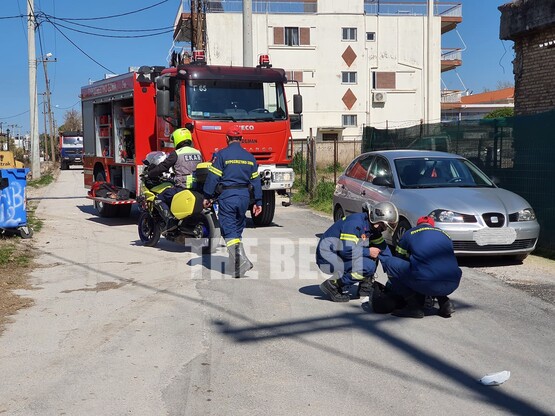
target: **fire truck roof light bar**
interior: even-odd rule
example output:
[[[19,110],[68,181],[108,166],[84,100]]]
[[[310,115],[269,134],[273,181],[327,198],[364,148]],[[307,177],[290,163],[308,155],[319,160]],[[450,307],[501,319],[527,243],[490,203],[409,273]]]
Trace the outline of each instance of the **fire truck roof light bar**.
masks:
[[[265,54],[261,54],[260,56],[259,54],[259,63],[258,67],[264,67],[271,68],[272,66],[270,62],[270,60],[269,55]]]

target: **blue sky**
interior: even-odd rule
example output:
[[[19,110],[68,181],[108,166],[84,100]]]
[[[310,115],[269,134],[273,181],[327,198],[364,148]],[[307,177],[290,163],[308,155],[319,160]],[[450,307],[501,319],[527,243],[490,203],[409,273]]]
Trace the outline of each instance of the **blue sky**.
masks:
[[[109,72],[119,73],[126,72],[130,66],[153,65],[166,65],[168,54],[172,47],[171,27],[182,0],[95,0],[90,2],[79,0],[34,0],[35,11],[44,13],[36,39],[36,53],[39,58],[51,52],[56,61],[48,64],[48,75],[50,80],[52,108],[58,125],[63,124],[64,114],[70,109],[80,110],[79,98],[80,88],[91,80],[101,79]],[[441,45],[445,48],[465,48],[462,56],[463,66],[442,76],[444,87],[449,89],[468,90],[475,93],[482,92],[484,88],[495,89],[499,82],[513,82],[512,63],[514,55],[512,42],[499,40],[500,11],[496,8],[509,0],[462,0],[463,10],[463,21],[456,30],[443,36]],[[27,34],[26,18],[14,17],[26,14],[26,0],[2,0],[0,15],[1,48],[4,58],[0,71],[3,86],[0,95],[0,118],[3,133],[10,125],[12,131],[20,131],[23,135],[29,131],[29,112]],[[77,32],[68,28],[86,32],[100,33],[111,36],[142,36],[153,33],[170,32],[154,36],[129,38],[99,37]],[[100,18],[120,14],[128,15],[108,19],[86,20],[73,20],[74,23],[108,29],[103,31],[73,24],[61,18],[84,19]],[[37,74],[37,87],[39,94],[45,91],[44,73],[40,62]],[[45,131],[42,106],[39,111],[39,132]],[[127,14],[143,8],[148,8],[138,13]],[[42,95],[37,98],[42,103]]]

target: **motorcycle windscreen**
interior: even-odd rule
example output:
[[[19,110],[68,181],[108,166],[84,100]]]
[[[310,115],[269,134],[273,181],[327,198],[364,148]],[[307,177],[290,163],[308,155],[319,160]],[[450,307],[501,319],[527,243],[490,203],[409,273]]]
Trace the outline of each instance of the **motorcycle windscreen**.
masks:
[[[202,212],[203,208],[203,194],[194,191],[188,190],[183,190],[175,195],[172,200],[171,207],[171,211],[177,219],[182,219],[190,215]]]

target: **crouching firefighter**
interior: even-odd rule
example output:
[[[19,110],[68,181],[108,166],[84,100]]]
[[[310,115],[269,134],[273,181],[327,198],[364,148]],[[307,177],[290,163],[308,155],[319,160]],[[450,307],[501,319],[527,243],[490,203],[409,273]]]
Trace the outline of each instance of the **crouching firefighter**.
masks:
[[[370,256],[370,247],[378,247],[384,250],[387,246],[381,233],[388,228],[394,229],[398,221],[398,215],[396,207],[389,202],[380,202],[373,206],[368,203],[364,205],[362,213],[354,213],[335,222],[322,236],[317,247],[316,256],[316,263],[322,272],[334,276],[320,284],[320,289],[335,302],[348,302],[350,298],[347,292],[349,287],[358,283],[358,297],[371,296],[373,279],[377,265],[377,259]]]
[[[253,193],[254,203],[252,211],[255,216],[259,215],[262,211],[262,194],[261,183],[258,172],[258,166],[253,155],[241,146],[242,135],[239,127],[232,127],[227,132],[226,137],[228,146],[214,154],[207,178],[204,187],[205,207],[210,206],[212,200],[217,196],[219,205],[219,218],[221,233],[225,240],[229,255],[228,270],[233,277],[238,278],[243,276],[249,270],[254,266],[247,257],[242,242],[242,234],[246,224],[246,215],[251,199],[251,189]]]
[[[194,172],[198,164],[203,161],[200,151],[192,147],[192,139],[191,132],[185,128],[179,128],[172,133],[171,138],[175,148],[161,163],[149,170],[148,175],[149,178],[157,178],[161,174],[169,171],[172,167],[175,174],[174,180],[175,186],[168,188],[158,195],[155,200],[155,204],[166,224],[165,231],[170,231],[176,228],[178,223],[170,210],[171,202],[175,194],[186,189],[192,189],[194,185]]]

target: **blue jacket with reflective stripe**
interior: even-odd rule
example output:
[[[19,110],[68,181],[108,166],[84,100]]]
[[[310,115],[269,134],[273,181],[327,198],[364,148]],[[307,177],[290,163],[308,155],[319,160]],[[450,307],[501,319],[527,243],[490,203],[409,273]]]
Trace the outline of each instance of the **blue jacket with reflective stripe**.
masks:
[[[369,247],[374,246],[384,250],[387,246],[381,232],[374,228],[370,222],[367,213],[354,213],[336,222],[322,235],[318,249],[322,248],[336,253],[343,259],[348,261],[362,255],[369,257]]]
[[[422,224],[406,231],[401,238],[396,249],[397,253],[410,261],[411,273],[416,280],[434,280],[459,282],[462,274],[461,270],[458,266],[457,260],[454,254],[453,244],[449,236],[441,229],[433,227],[428,224]]]
[[[243,148],[239,141],[231,141],[227,147],[215,153],[209,171],[203,190],[206,197],[209,198],[213,196],[216,190],[216,186],[221,183],[223,187],[235,186],[239,187],[243,185],[246,189],[250,182],[254,190],[254,198],[257,205],[261,205],[262,199],[262,195],[261,182],[258,173],[258,165],[253,155]]]

